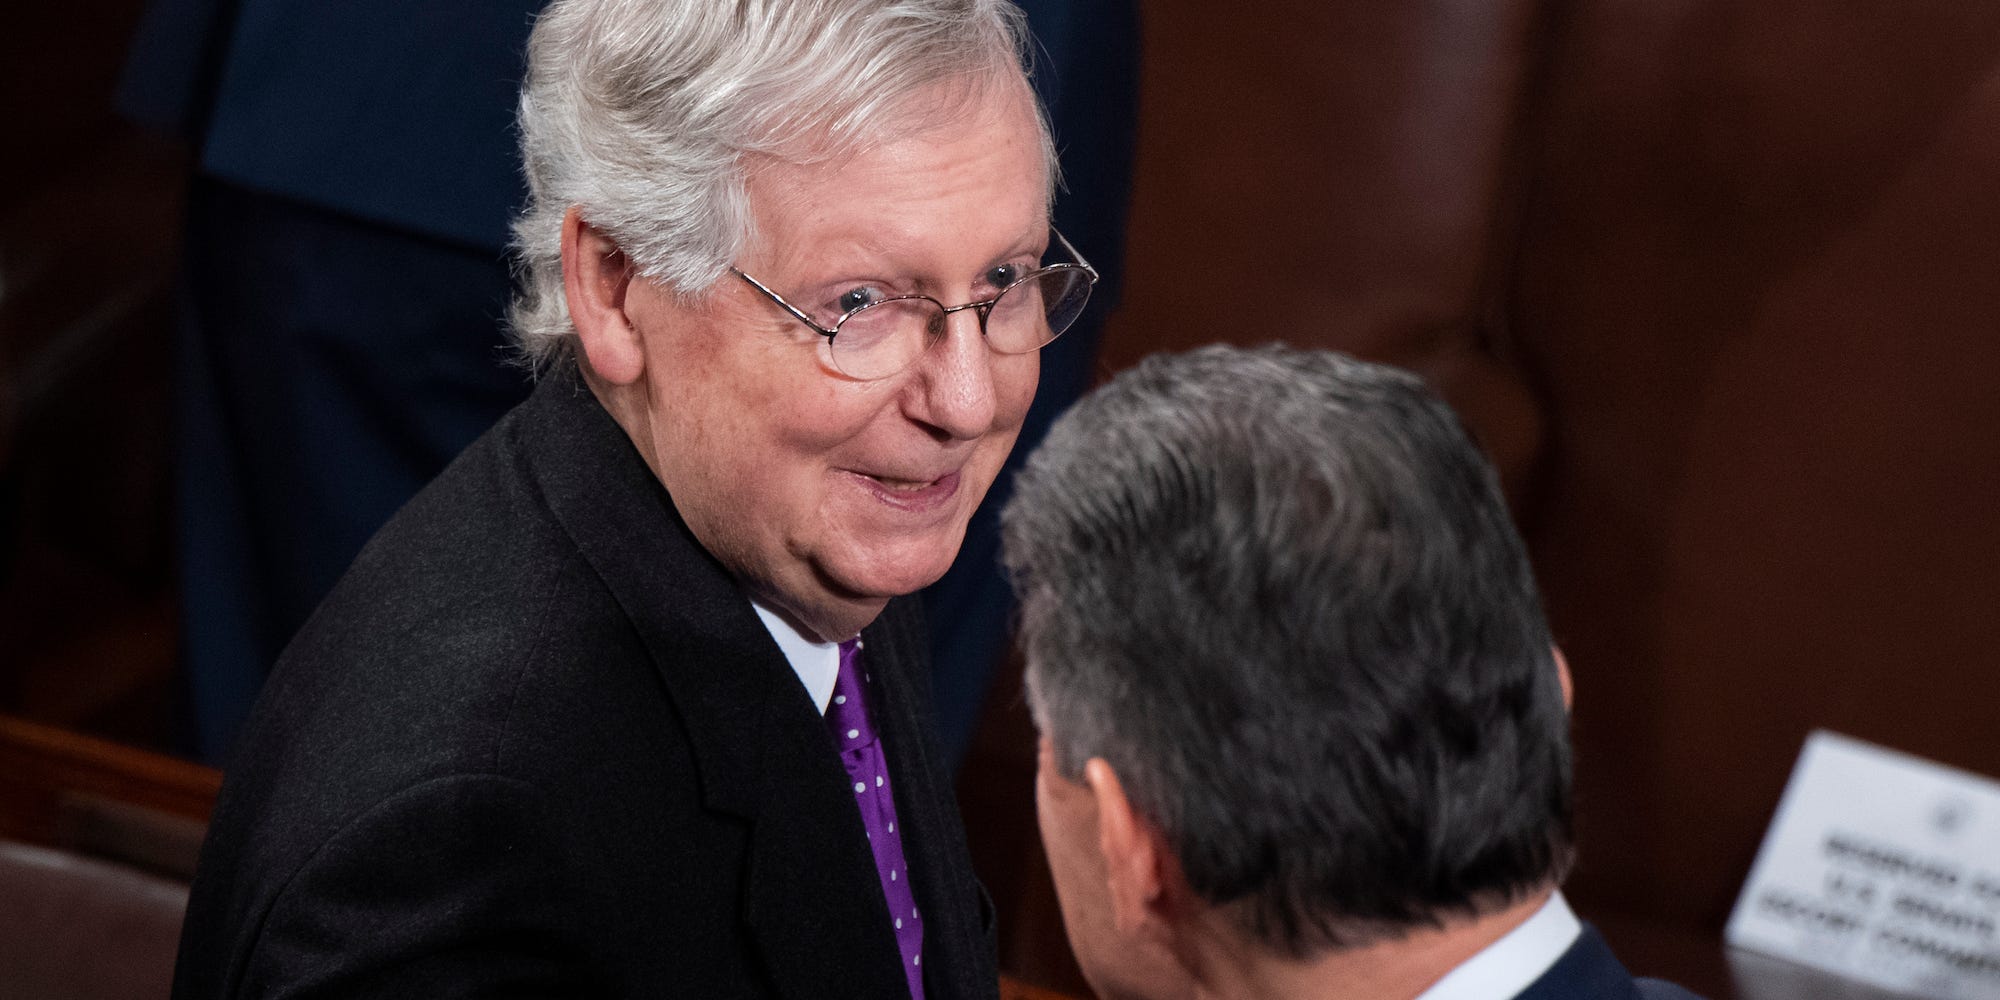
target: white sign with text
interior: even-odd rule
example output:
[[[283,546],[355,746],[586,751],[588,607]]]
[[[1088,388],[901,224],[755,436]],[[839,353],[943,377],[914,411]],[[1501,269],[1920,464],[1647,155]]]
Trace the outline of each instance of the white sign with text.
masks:
[[[2000,1000],[2000,782],[1828,732],[1810,734],[1729,922],[1725,936],[1730,945],[1772,955],[1888,989],[1944,1000]]]

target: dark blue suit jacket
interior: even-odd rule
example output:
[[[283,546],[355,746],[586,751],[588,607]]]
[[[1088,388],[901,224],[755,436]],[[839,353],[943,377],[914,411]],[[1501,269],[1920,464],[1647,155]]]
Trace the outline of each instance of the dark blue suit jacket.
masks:
[[[1578,939],[1544,975],[1516,996],[1515,1000],[1700,1000],[1696,995],[1680,987],[1659,980],[1634,978],[1616,958],[1600,934],[1587,924]]]
[[[142,21],[128,64],[120,104],[136,118],[193,136],[199,144],[201,169],[211,176],[378,223],[496,251],[506,243],[508,219],[522,196],[513,120],[526,36],[543,0],[404,0],[365,2],[310,0],[156,0]]]

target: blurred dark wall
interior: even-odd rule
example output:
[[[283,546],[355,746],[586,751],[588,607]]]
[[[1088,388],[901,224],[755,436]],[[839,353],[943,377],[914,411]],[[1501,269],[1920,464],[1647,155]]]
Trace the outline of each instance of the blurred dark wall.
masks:
[[[1988,774],[2000,774],[2000,699],[1992,695],[2000,626],[2000,134],[2000,7],[1983,0],[1602,0],[1338,4],[1280,0],[1223,13],[1206,5],[1152,5],[1126,302],[1108,334],[1104,368],[1113,371],[1147,352],[1212,341],[1320,343],[1427,371],[1500,460],[1576,678],[1582,860],[1572,887],[1582,907],[1631,911],[1717,935],[1807,730],[1821,725]]]
[[[1579,672],[1585,883],[1598,895],[1720,926],[1807,730],[1824,726],[1990,775],[2000,775],[2000,701],[1992,693],[2000,637],[2000,193],[2000,6],[1974,2],[1710,2],[1580,4],[1562,23],[1541,109],[1506,314],[1545,403],[1551,444],[1530,528],[1554,616]]]
[[[140,134],[116,119],[110,100],[139,0],[81,0],[10,11],[0,38],[0,114],[5,118],[8,155],[0,158],[0,709],[135,742],[160,745],[169,738],[173,626],[168,588],[168,542],[172,247],[179,213],[182,157],[168,141]]]

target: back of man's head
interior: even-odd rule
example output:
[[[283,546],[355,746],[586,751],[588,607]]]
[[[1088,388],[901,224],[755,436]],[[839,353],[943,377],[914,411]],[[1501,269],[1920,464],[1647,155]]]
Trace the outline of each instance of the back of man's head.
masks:
[[[1489,467],[1451,412],[1411,375],[1326,352],[1216,347],[1148,359],[1091,394],[1059,421],[1029,462],[1004,513],[1005,559],[1020,595],[1030,703],[1062,777],[1077,782],[1091,758],[1107,761],[1137,813],[1163,837],[1189,890],[1250,941],[1293,960],[1371,944],[1510,906],[1559,881],[1570,858],[1568,726],[1564,694],[1529,566]]]

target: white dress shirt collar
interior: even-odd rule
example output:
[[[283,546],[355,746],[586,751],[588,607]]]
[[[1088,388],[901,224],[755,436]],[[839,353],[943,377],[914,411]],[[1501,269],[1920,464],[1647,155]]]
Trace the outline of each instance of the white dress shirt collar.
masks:
[[[824,714],[830,702],[839,669],[839,649],[837,643],[820,642],[808,637],[775,611],[752,599],[753,608],[796,674],[819,711]]]
[[[1558,890],[1527,920],[1437,981],[1415,1000],[1500,1000],[1515,997],[1547,972],[1577,940],[1583,927]]]

